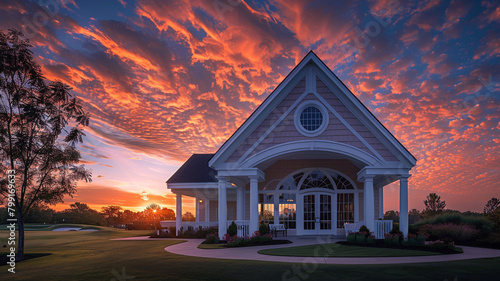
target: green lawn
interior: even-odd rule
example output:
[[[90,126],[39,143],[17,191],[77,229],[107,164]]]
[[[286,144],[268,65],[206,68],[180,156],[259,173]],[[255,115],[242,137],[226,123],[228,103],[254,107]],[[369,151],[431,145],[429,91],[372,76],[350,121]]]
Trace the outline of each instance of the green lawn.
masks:
[[[75,232],[28,231],[26,247],[28,253],[48,253],[49,255],[17,263],[16,274],[7,273],[8,265],[0,265],[0,280],[113,280],[175,280],[376,280],[491,280],[496,280],[500,274],[500,258],[438,263],[398,265],[316,265],[211,259],[180,256],[166,252],[163,248],[181,241],[169,240],[131,241],[112,241],[108,239],[147,234],[142,231],[128,231],[103,228],[103,231],[91,232]],[[8,232],[0,230],[0,245],[5,244]]]
[[[383,248],[367,247],[349,246],[331,243],[331,244],[312,245],[293,247],[274,249],[268,249],[259,251],[259,253],[268,255],[285,256],[312,257],[318,256],[323,257],[392,257],[415,256],[419,256],[440,255],[440,253],[426,251],[401,249]]]
[[[80,224],[53,224],[33,223],[25,223],[24,226],[25,227],[25,231],[51,231],[58,228],[72,227],[76,227],[84,229],[92,229],[101,230],[102,228],[101,226],[97,226]],[[7,228],[8,224],[3,224],[1,225],[0,226],[0,231],[3,230],[7,230]],[[16,230],[17,228],[17,223],[16,225]]]

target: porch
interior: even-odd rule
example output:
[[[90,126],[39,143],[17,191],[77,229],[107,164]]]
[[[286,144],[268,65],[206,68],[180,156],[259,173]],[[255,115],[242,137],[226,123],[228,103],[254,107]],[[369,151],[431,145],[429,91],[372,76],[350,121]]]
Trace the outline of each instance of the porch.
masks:
[[[375,228],[372,230],[377,240],[378,239],[383,239],[385,234],[391,232],[393,225],[393,220],[375,220]],[[218,227],[219,225],[218,221],[207,221],[209,222],[201,221],[185,221],[180,223],[180,227],[184,230],[191,228],[196,229],[203,228]],[[364,222],[359,222],[357,223],[346,223],[343,229],[339,229],[334,233],[329,234],[335,237],[345,237],[349,233],[358,231],[361,226],[364,225]],[[250,220],[233,220],[237,226],[237,235],[240,237],[249,236],[253,235],[249,231]],[[176,227],[177,222],[174,220],[168,220],[166,221],[161,221],[160,223],[163,228]],[[297,232],[296,229],[287,229],[287,236],[297,236]],[[233,221],[226,221],[226,230],[229,226]]]

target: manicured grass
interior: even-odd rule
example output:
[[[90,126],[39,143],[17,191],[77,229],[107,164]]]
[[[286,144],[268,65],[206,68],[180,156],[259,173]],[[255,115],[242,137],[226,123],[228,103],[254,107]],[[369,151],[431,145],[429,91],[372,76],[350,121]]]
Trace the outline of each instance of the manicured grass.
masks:
[[[100,226],[89,225],[81,224],[52,224],[32,223],[25,223],[24,228],[25,226],[25,231],[51,231],[55,229],[60,228],[72,227],[84,229],[93,229],[100,230],[104,229]],[[7,228],[8,224],[4,224],[0,225],[0,230],[7,230]]]
[[[31,259],[17,264],[15,274],[7,273],[8,265],[0,265],[0,280],[110,280],[202,280],[440,280],[496,280],[500,274],[500,258],[438,263],[429,263],[394,265],[331,265],[299,264],[268,262],[212,259],[176,255],[164,251],[164,247],[180,242],[175,240],[125,241],[109,240],[113,238],[146,235],[147,231],[127,231],[108,228],[102,228],[105,230],[93,232],[67,232],[33,231],[27,232],[26,253],[47,253],[51,255]],[[5,243],[8,232],[0,230],[0,245]],[[130,279],[124,277],[136,277]]]
[[[313,245],[273,249],[268,249],[259,251],[260,254],[283,256],[313,257],[317,256],[324,257],[393,257],[418,256],[440,255],[440,253],[426,251],[399,249],[383,248],[350,246],[332,243],[329,244]]]

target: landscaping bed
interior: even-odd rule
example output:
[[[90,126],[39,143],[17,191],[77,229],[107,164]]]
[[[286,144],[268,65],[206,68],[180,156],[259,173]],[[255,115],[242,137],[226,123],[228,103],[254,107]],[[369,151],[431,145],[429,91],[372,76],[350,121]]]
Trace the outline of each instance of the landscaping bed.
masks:
[[[411,250],[424,251],[445,254],[454,254],[463,253],[463,250],[459,247],[454,246],[452,247],[448,244],[439,242],[431,244],[420,246],[413,246],[401,244],[399,245],[388,244],[384,242],[384,239],[376,239],[375,243],[367,244],[369,243],[363,244],[350,243],[346,241],[341,241],[337,242],[337,244],[360,247],[377,248],[395,249],[406,250]]]
[[[229,248],[236,247],[259,246],[268,245],[284,244],[293,243],[287,240],[274,240],[270,234],[266,234],[262,235],[258,230],[249,237],[239,237],[236,235],[232,235],[228,233],[224,235],[223,239],[219,239],[219,235],[215,232],[208,235],[205,240],[202,244],[216,244],[221,245],[221,247]],[[205,247],[208,248],[213,248],[211,247]]]
[[[366,247],[391,248],[409,250],[417,250],[435,252],[446,254],[464,253],[462,249],[455,246],[454,242],[450,239],[437,240],[426,242],[428,235],[424,233],[417,232],[417,234],[408,233],[406,239],[398,229],[394,229],[389,233],[386,234],[384,239],[375,239],[375,238],[366,226],[363,225],[358,232],[348,234],[347,238],[345,242],[337,242],[346,245]]]
[[[198,247],[198,248],[203,249],[224,249],[238,247],[260,246],[269,245],[273,245],[288,244],[292,243],[291,241],[287,240],[269,240],[265,241],[255,242],[251,242],[236,244],[238,245],[225,242],[221,242],[217,244],[209,244],[204,241]]]
[[[391,248],[347,245],[344,243],[328,243],[326,244],[320,244],[272,249],[265,249],[258,252],[260,254],[282,256],[311,257],[345,257],[349,258],[364,257],[396,257],[419,256],[441,255],[442,253],[418,250],[416,249],[405,249]]]

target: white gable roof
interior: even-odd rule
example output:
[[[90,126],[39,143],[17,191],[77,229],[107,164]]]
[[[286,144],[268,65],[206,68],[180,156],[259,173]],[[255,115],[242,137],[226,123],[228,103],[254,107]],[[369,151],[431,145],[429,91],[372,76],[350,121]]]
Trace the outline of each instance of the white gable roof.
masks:
[[[314,52],[310,51],[303,59],[274,90],[266,99],[237,130],[219,149],[209,162],[210,167],[217,169],[222,166],[224,162],[239,146],[261,123],[276,107],[287,95],[290,91],[305,74],[306,68],[309,64],[314,64],[319,73],[315,73],[327,84],[329,84],[339,89],[336,93],[339,98],[372,132],[396,157],[403,166],[410,168],[416,164],[416,159],[382,124],[361,102],[345,85],[324,63]]]

